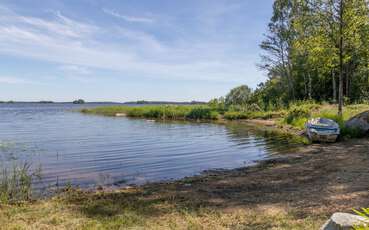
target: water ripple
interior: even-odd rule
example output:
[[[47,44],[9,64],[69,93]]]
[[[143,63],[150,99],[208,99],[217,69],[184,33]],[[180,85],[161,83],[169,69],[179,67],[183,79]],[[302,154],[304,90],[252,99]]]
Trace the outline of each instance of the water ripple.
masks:
[[[16,159],[31,161],[34,166],[41,164],[44,180],[39,186],[44,186],[57,183],[63,184],[69,182],[83,186],[90,186],[98,184],[131,183],[141,183],[166,179],[179,178],[199,173],[204,170],[219,168],[232,168],[249,165],[258,160],[262,159],[291,145],[286,139],[266,137],[249,127],[242,125],[221,125],[201,123],[175,122],[148,122],[144,120],[121,118],[112,118],[86,115],[70,111],[80,107],[70,104],[2,104],[0,108],[0,152],[2,161],[11,161],[15,155]]]

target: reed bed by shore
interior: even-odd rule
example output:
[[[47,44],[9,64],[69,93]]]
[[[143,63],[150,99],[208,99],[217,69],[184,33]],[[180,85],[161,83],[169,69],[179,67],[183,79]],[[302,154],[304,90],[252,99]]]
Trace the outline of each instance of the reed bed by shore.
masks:
[[[214,121],[233,121],[252,120],[259,119],[273,122],[278,129],[290,130],[293,133],[298,133],[304,131],[304,126],[308,119],[318,117],[333,119],[339,124],[342,131],[342,136],[350,138],[361,136],[354,130],[350,130],[345,127],[345,122],[356,114],[369,110],[369,104],[354,104],[345,106],[343,116],[339,117],[337,114],[338,109],[336,105],[310,102],[297,102],[285,108],[264,111],[264,110],[247,107],[228,107],[230,108],[216,106],[202,105],[167,105],[145,106],[114,106],[100,107],[88,109],[82,109],[81,112],[87,114],[93,114],[107,116],[123,116],[135,118],[139,118],[165,120],[191,120]]]
[[[211,109],[210,107],[204,106],[192,106],[183,105],[185,106],[165,105],[158,105],[156,106],[114,106],[100,107],[89,109],[82,109],[81,112],[88,114],[94,114],[108,116],[124,116],[136,118],[161,119],[181,120],[188,119],[194,120],[198,119],[205,120],[215,120],[219,118],[219,112]]]

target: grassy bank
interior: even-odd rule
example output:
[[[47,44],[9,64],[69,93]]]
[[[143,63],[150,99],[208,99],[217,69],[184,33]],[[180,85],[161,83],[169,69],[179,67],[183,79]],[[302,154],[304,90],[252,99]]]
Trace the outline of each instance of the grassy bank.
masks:
[[[136,107],[124,106],[116,106],[100,107],[89,109],[84,109],[80,111],[87,114],[92,114],[108,116],[125,116],[135,118],[139,118],[169,120],[214,120],[212,121],[230,120],[234,121],[241,120],[250,120],[254,119],[269,120],[274,122],[278,128],[282,128],[288,132],[298,133],[303,130],[306,122],[309,118],[322,117],[332,119],[339,123],[343,136],[350,137],[355,137],[359,134],[353,130],[349,130],[344,127],[344,123],[353,116],[364,111],[369,110],[369,104],[358,104],[345,106],[343,117],[341,118],[337,116],[337,106],[329,104],[320,104],[309,102],[300,102],[291,105],[287,108],[283,108],[270,111],[263,111],[259,109],[239,108],[232,107],[228,108],[221,108],[212,106],[202,105],[179,106],[171,105],[145,106]]]
[[[195,120],[199,119],[204,120],[215,120],[219,119],[219,111],[213,110],[207,106],[198,106],[186,105],[182,106],[168,105],[160,105],[156,106],[141,106],[137,107],[125,106],[115,106],[101,107],[90,109],[84,109],[80,111],[87,114],[94,114],[108,116],[114,116],[118,115],[136,118],[161,119],[182,120],[186,119],[191,120]]]
[[[165,119],[172,120],[219,120],[223,119],[230,120],[255,119],[272,119],[281,117],[285,114],[285,110],[273,111],[240,111],[231,109],[229,110],[224,110],[204,105],[186,105],[182,106],[172,105],[159,105],[157,106],[141,106],[137,107],[125,106],[112,106],[100,107],[89,109],[82,109],[81,112],[87,114],[91,114],[107,116],[125,116],[135,118],[160,119],[165,120]]]

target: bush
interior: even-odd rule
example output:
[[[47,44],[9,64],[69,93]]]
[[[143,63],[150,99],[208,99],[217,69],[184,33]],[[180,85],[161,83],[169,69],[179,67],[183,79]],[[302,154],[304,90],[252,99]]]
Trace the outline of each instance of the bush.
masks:
[[[282,111],[268,111],[262,112],[264,111],[261,111],[257,112],[253,112],[249,114],[249,117],[252,119],[266,119],[264,120],[275,118],[279,118],[283,116],[284,114],[284,112]]]
[[[192,109],[186,116],[187,119],[200,120],[213,120],[218,119],[219,115],[219,113],[215,111],[213,111],[209,108],[205,107],[196,107]]]
[[[300,123],[301,121],[301,120],[309,118],[311,115],[311,111],[308,106],[294,106],[289,109],[286,117],[285,120],[286,123],[289,124],[293,125],[294,121],[299,120]]]
[[[252,94],[252,89],[250,88],[246,85],[243,85],[232,89],[226,96],[225,101],[226,105],[239,105],[243,106],[248,104],[251,98]]]
[[[224,118],[228,120],[232,120],[247,119],[249,118],[248,114],[243,112],[238,112],[234,111],[232,112],[227,112],[224,114]]]
[[[211,109],[216,111],[222,114],[226,111],[225,99],[222,97],[218,98],[220,99],[213,99],[208,102],[208,105]]]
[[[160,108],[150,108],[148,109],[143,111],[143,112],[142,116],[146,118],[153,118],[157,119],[164,118],[164,110],[166,109]]]

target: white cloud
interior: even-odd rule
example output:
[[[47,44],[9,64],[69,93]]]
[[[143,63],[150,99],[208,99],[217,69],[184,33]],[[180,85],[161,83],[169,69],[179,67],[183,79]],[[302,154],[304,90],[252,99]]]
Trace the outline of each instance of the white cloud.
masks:
[[[39,18],[21,15],[9,10],[0,9],[0,53],[5,54],[37,59],[57,63],[63,66],[62,70],[82,74],[87,74],[94,69],[98,68],[119,72],[123,76],[131,76],[170,79],[204,80],[234,82],[243,82],[250,69],[255,69],[254,64],[238,57],[228,57],[226,50],[233,44],[212,42],[210,37],[207,41],[187,41],[177,40],[170,45],[159,40],[153,35],[140,31],[119,27],[100,26],[75,20],[68,17],[59,12],[52,12],[53,19]]]
[[[68,74],[77,75],[88,75],[92,73],[88,68],[82,66],[72,65],[63,65],[59,67],[61,70]]]
[[[30,81],[22,79],[15,77],[4,76],[0,76],[0,83],[5,84],[34,84],[35,82]]]
[[[139,23],[153,23],[155,20],[151,18],[147,17],[130,16],[121,14],[116,12],[116,11],[109,9],[103,8],[103,12],[107,14],[117,18],[122,19],[128,22]]]

